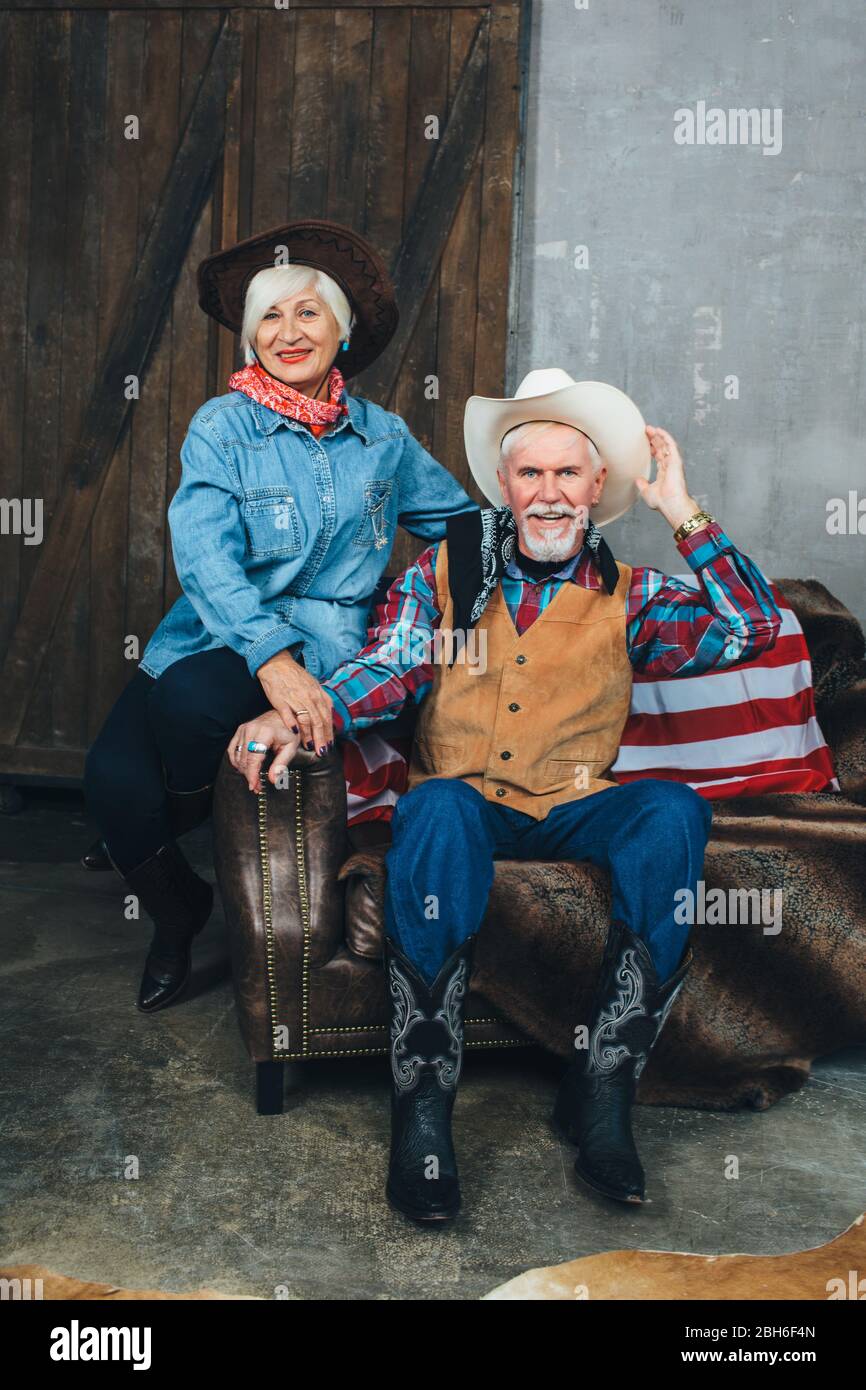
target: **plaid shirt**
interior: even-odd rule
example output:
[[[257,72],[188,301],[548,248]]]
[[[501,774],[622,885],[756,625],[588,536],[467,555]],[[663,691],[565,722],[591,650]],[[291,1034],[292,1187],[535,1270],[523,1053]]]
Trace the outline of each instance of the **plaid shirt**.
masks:
[[[632,669],[655,677],[689,676],[742,664],[774,645],[782,619],[765,576],[749,558],[738,552],[716,521],[699,528],[677,544],[680,553],[701,581],[699,590],[648,566],[634,567],[627,598],[625,638]],[[394,580],[377,608],[367,644],[354,659],[342,663],[322,684],[334,704],[334,732],[344,734],[398,716],[408,696],[420,703],[433,685],[433,634],[441,621],[435,578],[438,541]],[[512,558],[499,584],[518,633],[522,634],[548,606],[562,583],[571,582],[597,590],[602,582],[591,551],[586,545],[551,576],[536,581],[523,573]]]

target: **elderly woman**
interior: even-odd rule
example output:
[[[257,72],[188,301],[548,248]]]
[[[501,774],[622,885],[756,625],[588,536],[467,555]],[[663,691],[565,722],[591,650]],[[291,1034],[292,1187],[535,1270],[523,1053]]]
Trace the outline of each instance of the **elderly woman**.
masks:
[[[182,478],[168,511],[175,565],[183,592],[149,640],[138,668],[112,710],[87,757],[84,792],[103,839],[83,860],[90,867],[113,865],[156,925],[138,997],[138,1009],[151,1013],[177,998],[190,976],[192,940],[209,918],[213,888],[193,871],[175,841],[207,816],[219,763],[236,729],[271,708],[320,756],[333,744],[332,704],[319,683],[363,646],[371,598],[389,557],[396,524],[429,542],[444,537],[446,517],[477,507],[452,476],[414,439],[401,417],[345,390],[344,381],[372,363],[395,333],[398,315],[386,269],[375,250],[353,230],[330,223],[304,221],[279,227],[204,259],[198,270],[199,304],[220,323],[240,333],[246,366],[228,378],[228,393],[209,399],[195,412],[181,450]]]

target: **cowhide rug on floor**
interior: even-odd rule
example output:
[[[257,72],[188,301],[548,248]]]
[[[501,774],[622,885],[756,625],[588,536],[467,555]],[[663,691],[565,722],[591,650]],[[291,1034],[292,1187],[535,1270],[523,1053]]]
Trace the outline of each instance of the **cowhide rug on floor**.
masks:
[[[560,1265],[529,1270],[486,1294],[486,1300],[638,1300],[649,1299],[690,1301],[755,1300],[824,1300],[866,1297],[866,1278],[860,1280],[860,1272],[866,1272],[866,1218],[862,1214],[847,1230],[829,1242],[813,1249],[777,1256],[723,1255],[710,1256],[638,1250],[619,1250],[583,1258]]]
[[[866,1270],[866,1216],[860,1215],[845,1232],[822,1246],[781,1256],[722,1255],[711,1256],[639,1250],[619,1250],[583,1258],[557,1266],[532,1269],[491,1291],[484,1300],[712,1300],[827,1300],[866,1297],[866,1276],[861,1281],[859,1272]],[[205,1289],[184,1293],[120,1288],[113,1284],[82,1281],[54,1272],[39,1264],[0,1267],[0,1279],[19,1280],[26,1296],[33,1297],[40,1279],[43,1300],[112,1301],[193,1300],[257,1301],[248,1296],[225,1294]]]

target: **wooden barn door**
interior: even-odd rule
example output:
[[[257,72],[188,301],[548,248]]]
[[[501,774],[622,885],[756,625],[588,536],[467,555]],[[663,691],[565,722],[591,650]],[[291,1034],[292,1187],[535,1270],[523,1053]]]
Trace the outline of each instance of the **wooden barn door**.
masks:
[[[392,346],[350,389],[399,412],[426,447],[481,501],[467,475],[462,440],[462,411],[468,394],[504,394],[516,221],[528,0],[472,6],[443,0],[417,6],[304,3],[196,3],[84,0],[77,6],[22,0],[5,10],[0,0],[2,211],[0,215],[0,331],[4,384],[0,412],[0,780],[80,778],[86,751],[156,625],[178,593],[165,512],[179,479],[179,450],[191,416],[240,363],[237,340],[196,307],[195,266],[210,251],[293,217],[324,217],[351,224],[378,245],[395,278],[402,322]],[[389,563],[391,571],[415,558],[419,542],[400,532]]]

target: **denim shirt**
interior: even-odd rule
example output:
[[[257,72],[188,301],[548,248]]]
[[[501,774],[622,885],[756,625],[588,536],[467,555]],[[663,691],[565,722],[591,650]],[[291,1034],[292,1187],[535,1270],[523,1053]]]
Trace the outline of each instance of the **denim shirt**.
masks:
[[[235,390],[207,401],[194,414],[181,449],[182,479],[168,511],[175,568],[183,591],[148,642],[139,666],[156,678],[174,661],[224,645],[243,656],[251,674],[282,649],[301,650],[306,668],[321,680],[364,646],[372,596],[389,558],[396,524],[428,542],[444,538],[446,517],[478,508],[454,477],[415,440],[402,418],[366,399],[343,393],[349,412],[318,438],[304,424],[261,405]]]

